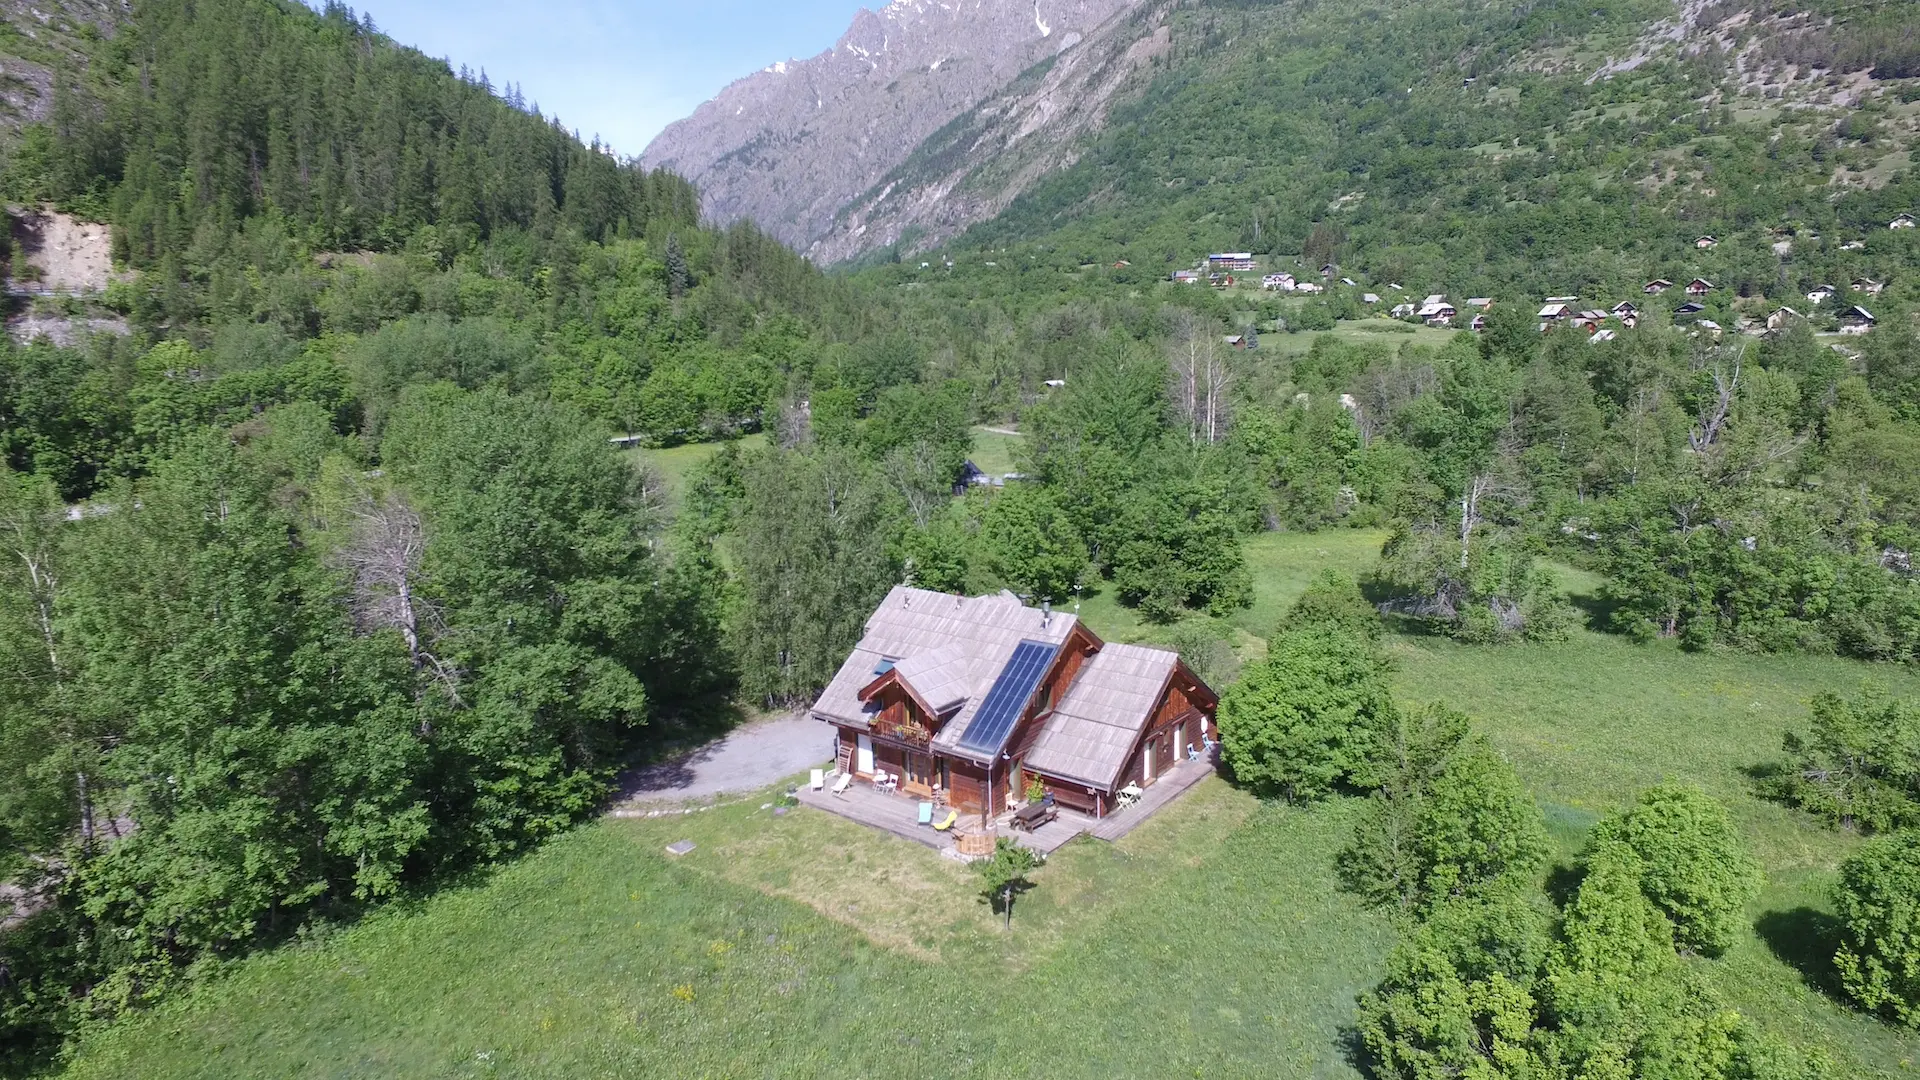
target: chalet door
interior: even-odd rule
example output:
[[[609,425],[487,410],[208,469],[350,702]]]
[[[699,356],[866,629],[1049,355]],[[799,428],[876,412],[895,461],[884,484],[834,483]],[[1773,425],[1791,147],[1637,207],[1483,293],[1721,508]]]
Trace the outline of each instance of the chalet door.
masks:
[[[1186,752],[1185,723],[1176,724],[1173,730],[1173,749],[1171,760],[1176,763],[1186,760]]]
[[[931,759],[926,755],[910,752],[904,754],[904,781],[907,787],[924,793],[930,790],[933,780]]]
[[[1149,738],[1143,750],[1142,763],[1142,780],[1143,784],[1151,782],[1154,776],[1154,762],[1157,740]]]
[[[869,736],[862,734],[857,737],[857,755],[855,772],[865,774],[872,774],[874,770],[874,759],[873,744]]]

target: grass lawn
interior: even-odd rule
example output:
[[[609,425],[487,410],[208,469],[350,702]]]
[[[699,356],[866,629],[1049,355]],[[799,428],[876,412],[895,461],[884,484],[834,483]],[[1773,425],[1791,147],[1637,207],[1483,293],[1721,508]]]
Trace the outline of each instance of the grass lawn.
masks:
[[[692,472],[716,453],[725,444],[718,442],[684,444],[668,448],[633,448],[621,452],[636,465],[644,465],[655,470],[666,484],[669,505],[677,507]],[[742,451],[758,448],[766,444],[766,436],[761,432],[741,437],[739,441]]]
[[[253,957],[191,995],[83,1039],[71,1077],[630,1076],[1203,1076],[1352,1077],[1344,1042],[1355,995],[1376,980],[1392,931],[1336,889],[1330,861],[1351,824],[1351,801],[1300,809],[1264,805],[1212,779],[1114,846],[1083,838],[1056,854],[1003,933],[963,868],[925,849],[805,808],[777,818],[756,799],[680,818],[593,823],[474,884],[387,911],[321,942]],[[1518,766],[1545,810],[1564,861],[1596,818],[1666,778],[1696,781],[1726,801],[1767,870],[1768,886],[1749,911],[1756,929],[1702,971],[1729,1001],[1774,1031],[1832,1053],[1840,1076],[1911,1076],[1920,1036],[1852,1013],[1829,996],[1820,935],[1835,867],[1853,841],[1802,816],[1752,797],[1744,769],[1772,758],[1814,694],[1879,678],[1903,694],[1920,693],[1920,678],[1901,670],[1830,659],[1696,654],[1584,632],[1565,645],[1487,648],[1409,635],[1389,637],[1400,695],[1413,703],[1443,699],[1469,711]],[[1367,567],[1382,538],[1375,532],[1264,535],[1248,545],[1259,599],[1229,622],[1256,645],[1321,566]],[[1081,614],[1115,641],[1153,633],[1105,595],[1092,596]],[[661,850],[682,837],[699,846],[677,861]],[[1591,576],[1565,571],[1569,589],[1591,589]]]
[[[1467,318],[1463,317],[1457,329],[1439,329],[1423,326],[1411,327],[1410,333],[1395,328],[1406,328],[1408,324],[1374,318],[1338,321],[1333,331],[1261,334],[1258,350],[1287,355],[1303,354],[1311,349],[1314,339],[1327,333],[1347,343],[1378,343],[1397,350],[1402,343],[1411,342],[1432,348],[1438,348],[1448,343],[1454,335],[1464,329]],[[1406,297],[1397,293],[1382,293],[1382,307],[1389,308],[1401,302],[1419,302],[1419,296]]]
[[[1003,476],[1007,473],[1017,471],[1015,460],[1015,449],[1024,439],[1024,435],[1007,433],[1008,429],[992,430],[982,425],[972,428],[973,441],[970,458],[984,472],[990,476]]]

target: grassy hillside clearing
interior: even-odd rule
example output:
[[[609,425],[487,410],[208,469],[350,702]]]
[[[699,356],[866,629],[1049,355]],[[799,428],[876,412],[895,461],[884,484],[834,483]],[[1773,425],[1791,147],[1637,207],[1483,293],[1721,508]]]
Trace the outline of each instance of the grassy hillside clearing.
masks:
[[[491,876],[312,943],[254,958],[194,995],[84,1040],[71,1077],[628,1075],[841,1077],[879,1068],[903,1077],[1048,1075],[1353,1076],[1343,1043],[1354,995],[1375,980],[1392,931],[1335,889],[1330,863],[1355,809],[1344,801],[1305,810],[1263,805],[1213,780],[1116,846],[1081,840],[1060,852],[1016,911],[1011,935],[999,932],[964,869],[924,849],[803,808],[778,819],[758,799],[680,818],[596,823]],[[1545,810],[1565,862],[1597,816],[1664,778],[1696,780],[1727,802],[1768,871],[1768,886],[1750,910],[1756,929],[1705,971],[1731,1002],[1792,1038],[1828,1049],[1846,1075],[1903,1075],[1920,1053],[1920,1037],[1847,1012],[1821,990],[1826,970],[1808,941],[1823,932],[1826,888],[1850,841],[1799,815],[1751,797],[1743,770],[1771,757],[1814,693],[1880,678],[1902,694],[1920,692],[1920,679],[1899,670],[1828,659],[1685,653],[1582,632],[1568,645],[1479,648],[1408,635],[1389,639],[1404,700],[1447,700],[1472,712],[1519,767]],[[1380,539],[1372,533],[1261,536],[1250,547],[1260,602],[1233,622],[1237,635],[1263,635],[1320,565],[1365,566]],[[1082,614],[1115,640],[1150,633],[1095,596]],[[676,862],[661,847],[684,837],[700,846]],[[1567,573],[1576,593],[1592,581]]]

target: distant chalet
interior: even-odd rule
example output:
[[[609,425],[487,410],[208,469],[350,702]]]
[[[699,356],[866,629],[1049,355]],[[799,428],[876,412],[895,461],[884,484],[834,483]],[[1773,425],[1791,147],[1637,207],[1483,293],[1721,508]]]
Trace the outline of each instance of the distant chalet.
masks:
[[[894,588],[867,621],[863,637],[810,711],[814,717],[837,728],[839,768],[865,779],[879,771],[899,776],[903,793],[930,797],[938,786],[952,807],[970,813],[997,810],[1037,779],[1060,805],[1100,818],[1110,811],[1121,788],[1150,785],[1173,765],[1205,750],[1219,699],[1171,650],[1105,642],[1071,615],[1028,607],[1010,593],[968,598],[902,586]]]

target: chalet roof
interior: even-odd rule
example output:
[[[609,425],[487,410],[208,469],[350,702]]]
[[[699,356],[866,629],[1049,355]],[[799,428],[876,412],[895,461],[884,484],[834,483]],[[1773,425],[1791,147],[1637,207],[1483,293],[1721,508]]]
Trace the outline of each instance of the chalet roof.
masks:
[[[1178,662],[1177,653],[1135,645],[1107,644],[1084,664],[1075,682],[1044,725],[1024,760],[1031,769],[1064,779],[1078,780],[1111,791]]]
[[[1538,314],[1539,318],[1548,319],[1559,318],[1571,313],[1567,304],[1558,302],[1545,305]]]
[[[1380,302],[1380,298],[1377,294],[1370,292],[1365,292],[1362,296],[1362,302],[1370,304],[1376,304]]]
[[[901,679],[937,714],[944,715],[963,704],[970,693],[976,680],[974,670],[976,658],[971,650],[957,644],[909,656],[897,662],[892,670]]]
[[[1853,305],[1839,313],[1839,319],[1852,319],[1868,323],[1877,322],[1876,318],[1864,307]]]
[[[970,598],[901,586],[894,588],[869,618],[861,639],[810,710],[816,717],[845,724],[866,724],[876,708],[858,696],[892,661],[901,678],[933,709],[952,716],[934,742],[951,753],[987,691],[1023,640],[1058,646],[1078,623],[1074,616],[1029,608],[1009,592]]]

